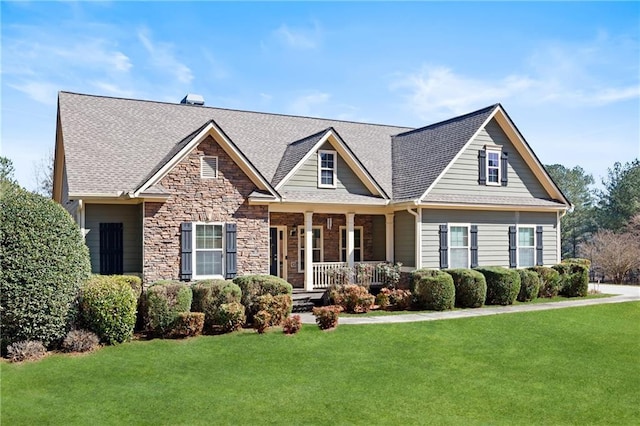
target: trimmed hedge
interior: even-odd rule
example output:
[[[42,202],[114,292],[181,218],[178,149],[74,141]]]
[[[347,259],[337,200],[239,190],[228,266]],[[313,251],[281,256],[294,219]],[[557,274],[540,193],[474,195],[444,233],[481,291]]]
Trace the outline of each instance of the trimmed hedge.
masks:
[[[483,274],[475,270],[469,269],[451,269],[444,271],[452,276],[455,288],[455,306],[463,308],[475,308],[482,307],[486,301],[487,287],[486,280]]]
[[[567,297],[583,297],[587,296],[588,292],[589,277],[588,273],[589,269],[582,264],[578,263],[561,263],[552,267],[560,274],[560,294]]]
[[[147,289],[144,294],[145,320],[145,326],[148,331],[156,335],[162,336],[166,336],[170,335],[177,319],[180,313],[190,311],[192,299],[192,291],[190,287],[184,283],[176,281],[163,281],[155,283]]]
[[[547,298],[551,298],[555,297],[559,294],[560,288],[560,276],[558,272],[554,269],[549,267],[539,266],[528,268],[528,269],[537,273],[541,281],[539,290],[538,297]]]
[[[518,272],[520,274],[521,284],[520,290],[518,295],[517,300],[521,302],[527,302],[532,300],[538,297],[538,295],[541,283],[541,279],[539,275],[535,272],[531,270],[519,269]]]
[[[375,302],[375,297],[371,295],[366,287],[354,284],[348,284],[338,286],[330,292],[330,297],[333,302],[333,304],[341,306],[345,312],[352,313],[365,313],[369,311]]]
[[[247,318],[247,321],[251,322],[255,314],[260,310],[259,301],[259,297],[269,293],[273,296],[287,294],[292,295],[292,286],[286,281],[278,277],[267,275],[246,275],[237,277],[232,281],[239,286],[242,292],[241,303],[245,306]]]
[[[292,312],[293,301],[291,295],[286,294],[282,294],[274,296],[270,294],[266,294],[258,298],[258,312],[265,311],[269,316],[269,321],[268,326],[279,326]]]
[[[517,270],[500,267],[483,267],[475,269],[483,274],[486,280],[487,290],[486,304],[491,305],[510,305],[514,303],[520,291],[521,284],[520,275]]]
[[[223,326],[224,324],[216,323],[216,319],[219,318],[218,313],[221,305],[234,302],[240,303],[242,294],[240,287],[231,281],[219,280],[203,280],[197,282],[192,285],[193,298],[191,307],[191,311],[204,313],[205,317],[205,326],[209,329],[216,326]]]
[[[76,316],[75,302],[78,290],[89,277],[91,272],[88,250],[79,229],[67,211],[59,204],[51,200],[23,189],[16,184],[0,179],[0,276],[0,333],[3,352],[12,342],[35,340],[40,341],[46,346],[63,339]]]
[[[79,298],[80,322],[86,329],[95,332],[102,342],[109,344],[122,343],[132,337],[136,319],[136,311],[137,301],[133,290],[128,282],[117,277],[95,275],[81,288]]]
[[[583,258],[566,258],[561,261],[561,264],[576,264],[580,265],[584,267],[588,270],[591,268],[591,260]]]
[[[236,331],[241,328],[246,319],[245,311],[245,307],[241,304],[237,302],[229,302],[231,303],[222,304],[216,312],[213,322],[216,324],[216,328],[224,333]]]
[[[203,330],[205,319],[205,314],[200,312],[182,312],[178,314],[171,331],[170,337],[175,338],[183,338],[201,335]]]
[[[412,288],[411,290],[418,308],[440,311],[445,310],[453,309],[455,302],[455,288],[452,276],[443,271],[422,269],[414,272],[412,279]]]

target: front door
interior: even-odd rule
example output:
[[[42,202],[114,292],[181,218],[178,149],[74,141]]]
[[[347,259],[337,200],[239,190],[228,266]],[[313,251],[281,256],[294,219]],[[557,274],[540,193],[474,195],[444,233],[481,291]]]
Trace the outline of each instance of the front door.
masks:
[[[270,227],[270,274],[287,280],[286,261],[286,227],[283,226]]]
[[[123,273],[123,223],[100,223],[100,274],[106,275],[119,274]]]

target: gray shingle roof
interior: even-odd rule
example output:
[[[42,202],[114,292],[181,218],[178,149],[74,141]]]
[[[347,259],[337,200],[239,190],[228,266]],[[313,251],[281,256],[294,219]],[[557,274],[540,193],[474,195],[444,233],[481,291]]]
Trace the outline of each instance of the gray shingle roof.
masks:
[[[275,173],[271,183],[275,187],[302,159],[322,138],[330,129],[325,129],[315,134],[289,144],[286,149]]]

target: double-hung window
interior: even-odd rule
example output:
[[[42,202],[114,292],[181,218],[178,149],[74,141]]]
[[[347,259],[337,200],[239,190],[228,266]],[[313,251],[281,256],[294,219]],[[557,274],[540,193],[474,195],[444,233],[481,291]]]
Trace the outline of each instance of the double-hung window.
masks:
[[[517,247],[518,251],[518,262],[517,260],[518,267],[530,267],[536,265],[535,254],[536,250],[535,243],[535,227],[531,226],[520,226],[518,229]]]
[[[318,187],[323,188],[336,188],[336,184],[337,156],[336,151],[320,150],[318,152]]]
[[[469,260],[470,256],[469,245],[469,225],[450,225],[449,230],[449,236],[450,240],[449,247],[449,268],[469,268]]]
[[[312,262],[323,262],[323,251],[322,228],[321,226],[312,226]],[[299,261],[298,263],[299,267],[298,268],[299,272],[303,272],[305,268],[305,229],[301,225],[298,229],[298,257]]]
[[[500,166],[501,160],[500,162],[501,152],[498,150],[493,150],[487,149],[486,154],[486,167],[487,185],[500,185],[500,179],[501,173]]]
[[[358,262],[362,261],[363,233],[363,227],[359,226],[354,228],[354,261]],[[340,229],[341,236],[340,241],[340,256],[342,262],[348,262],[347,249],[347,228],[341,226]]]
[[[223,276],[223,264],[222,260],[223,254],[223,224],[195,224],[195,234],[194,232],[195,244],[192,246],[196,249],[194,259],[195,265],[194,270],[196,278]]]

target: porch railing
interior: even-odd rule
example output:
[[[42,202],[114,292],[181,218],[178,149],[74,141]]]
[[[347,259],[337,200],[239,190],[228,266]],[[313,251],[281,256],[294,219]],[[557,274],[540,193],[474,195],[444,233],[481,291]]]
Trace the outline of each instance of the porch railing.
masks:
[[[348,267],[348,262],[316,262],[312,264],[314,288],[320,289],[329,287],[335,284],[340,284],[343,282],[343,278],[337,271]],[[362,264],[372,265],[371,270],[372,274],[371,278],[370,285],[378,285],[382,284],[382,279],[377,270],[376,265],[384,261],[364,261],[362,262],[356,262],[355,265]],[[353,278],[356,284],[363,284],[356,275]]]

